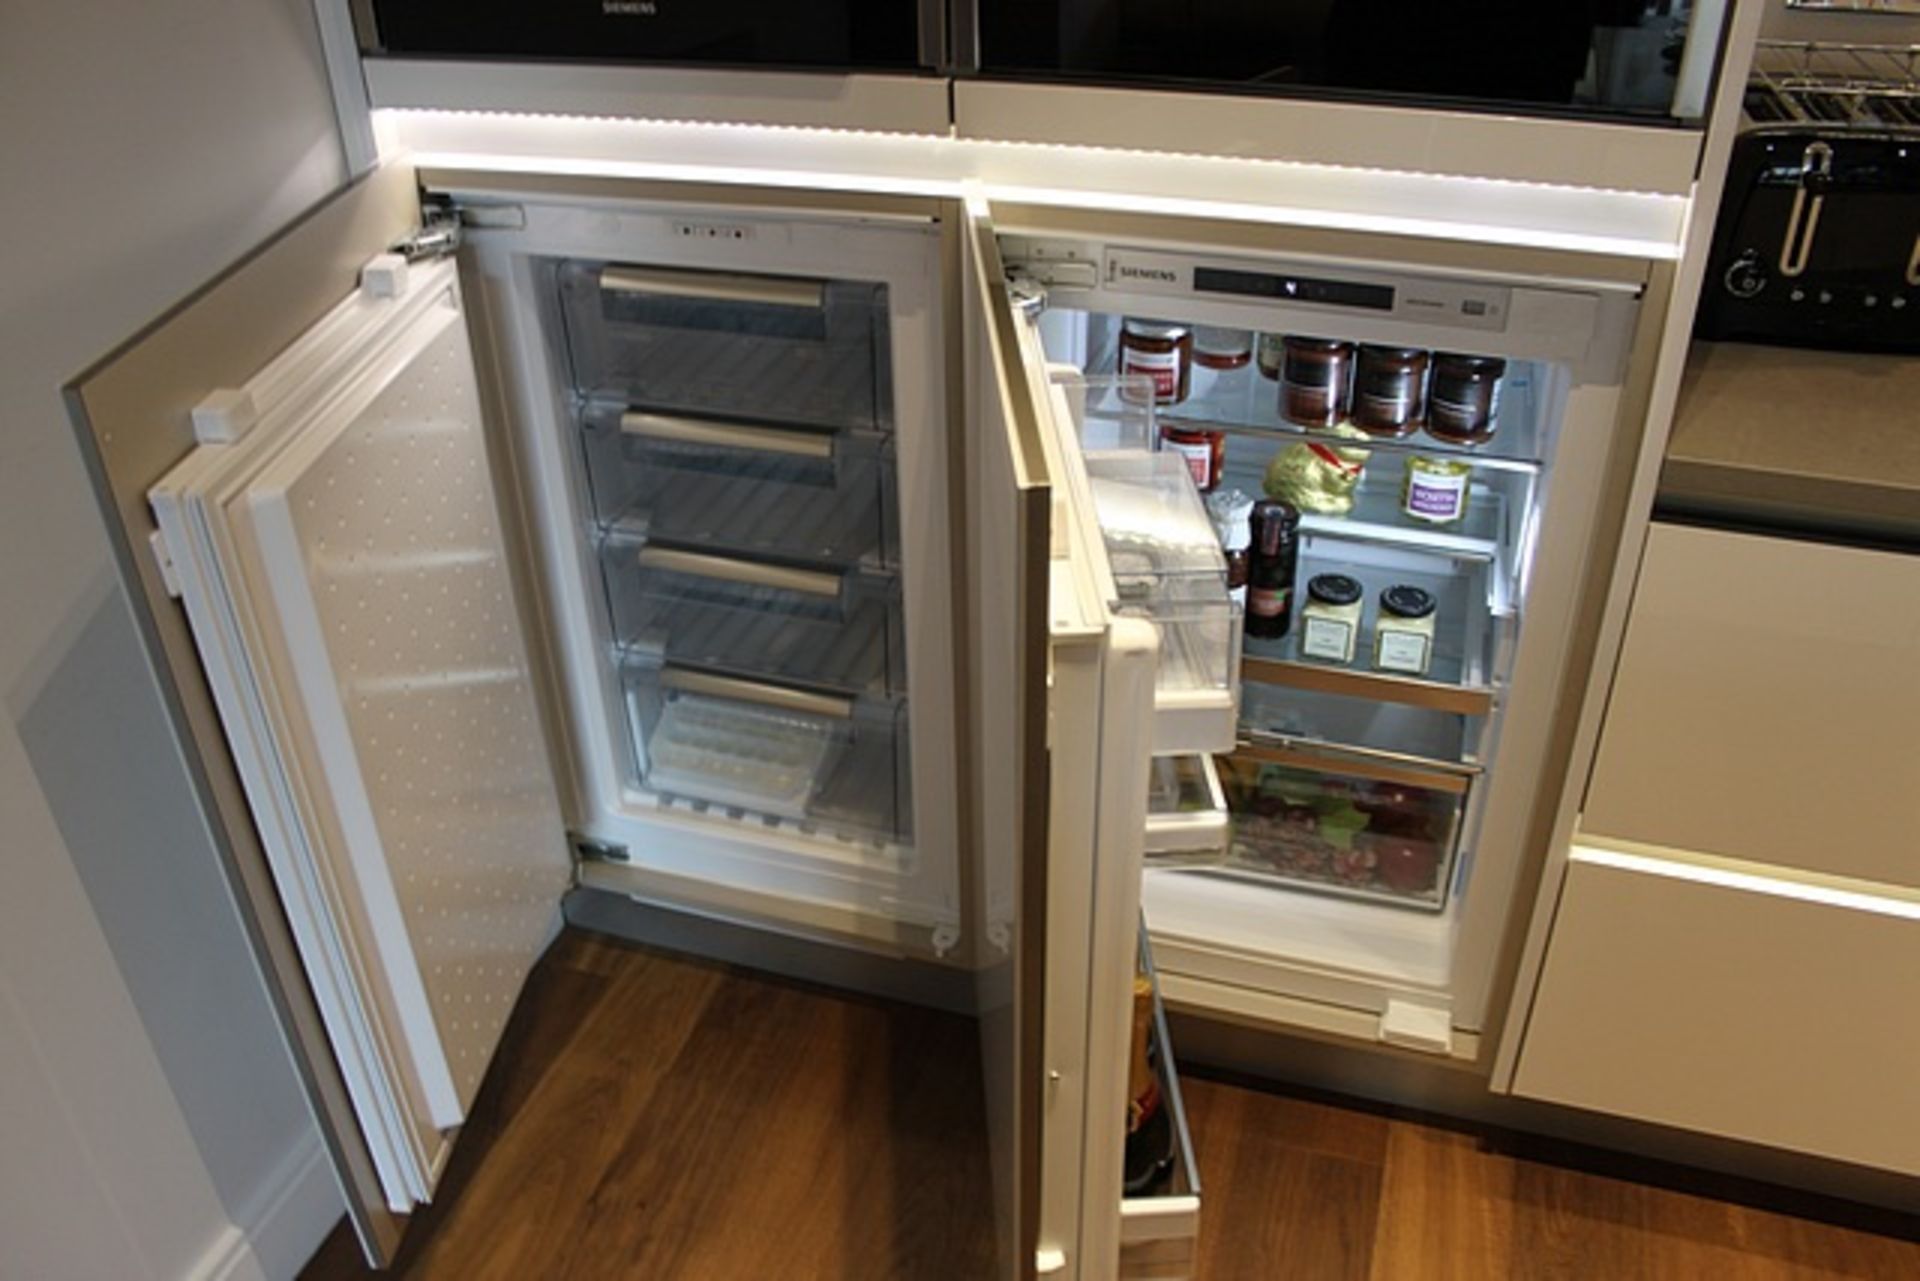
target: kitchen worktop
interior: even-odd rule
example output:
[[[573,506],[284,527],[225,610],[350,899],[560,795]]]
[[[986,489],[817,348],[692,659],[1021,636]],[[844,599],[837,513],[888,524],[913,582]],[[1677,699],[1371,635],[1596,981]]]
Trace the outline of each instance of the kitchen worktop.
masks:
[[[1660,482],[1657,504],[1662,514],[1908,545],[1920,545],[1920,357],[1816,351],[1702,341],[1691,348]]]

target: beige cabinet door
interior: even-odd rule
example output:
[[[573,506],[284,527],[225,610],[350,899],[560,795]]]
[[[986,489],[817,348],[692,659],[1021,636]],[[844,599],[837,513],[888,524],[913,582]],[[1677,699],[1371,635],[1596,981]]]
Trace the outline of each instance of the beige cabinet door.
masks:
[[[1802,883],[1741,877],[1710,866],[1575,847],[1516,1072],[1515,1091],[1523,1096],[1920,1176],[1920,1003],[1915,1000],[1915,977],[1920,974],[1920,896],[1864,902]]]
[[[1582,831],[1597,838],[1637,842],[1909,887],[1920,887],[1920,837],[1912,818],[1920,788],[1920,557],[1662,524],[1651,532],[1581,821]]]

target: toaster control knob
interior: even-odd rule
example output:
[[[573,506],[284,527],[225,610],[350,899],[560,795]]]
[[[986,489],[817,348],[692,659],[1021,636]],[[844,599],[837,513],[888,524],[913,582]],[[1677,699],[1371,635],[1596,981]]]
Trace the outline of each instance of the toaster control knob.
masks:
[[[1768,283],[1769,278],[1758,254],[1750,250],[1741,255],[1730,264],[1725,274],[1724,281],[1727,291],[1737,298],[1750,299],[1761,293]]]

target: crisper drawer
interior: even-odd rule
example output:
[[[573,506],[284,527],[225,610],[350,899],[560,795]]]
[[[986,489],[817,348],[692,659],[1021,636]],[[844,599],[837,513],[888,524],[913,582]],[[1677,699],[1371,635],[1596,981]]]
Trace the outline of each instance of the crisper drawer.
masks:
[[[885,285],[867,283],[737,275],[569,261],[559,271],[575,385],[586,394],[614,397],[646,409],[733,416],[827,427],[880,428],[891,426]]]
[[[601,557],[615,641],[625,650],[664,661],[757,678],[770,678],[849,695],[905,693],[906,679],[899,579],[893,574],[804,568],[692,550],[613,533],[602,540]]]
[[[1462,835],[1472,776],[1303,746],[1246,746],[1218,762],[1231,815],[1232,835],[1224,868],[1236,874],[1270,879],[1346,896],[1432,910],[1444,907]]]
[[[603,527],[682,544],[749,555],[841,565],[895,566],[898,546],[894,458],[890,439],[873,433],[831,432],[742,421],[650,413],[604,402],[589,405],[582,415],[583,447],[595,515]]]
[[[1171,1127],[1171,1167],[1156,1187],[1140,1195],[1122,1195],[1120,1211],[1120,1276],[1135,1281],[1183,1281],[1194,1274],[1201,1201],[1201,1186],[1174,1053],[1144,925],[1140,943],[1141,968],[1152,986],[1152,1063],[1157,1071]]]
[[[848,698],[691,670],[630,656],[621,669],[633,739],[637,785],[663,798],[729,814],[759,814],[791,819],[845,836],[891,842],[911,839],[907,709],[903,700]]]
[[[1513,1089],[1520,1095],[1916,1176],[1920,1174],[1920,1022],[1913,997],[1920,972],[1920,897],[1903,887],[1878,887],[1680,852],[1584,844],[1576,837],[1519,1057]]]

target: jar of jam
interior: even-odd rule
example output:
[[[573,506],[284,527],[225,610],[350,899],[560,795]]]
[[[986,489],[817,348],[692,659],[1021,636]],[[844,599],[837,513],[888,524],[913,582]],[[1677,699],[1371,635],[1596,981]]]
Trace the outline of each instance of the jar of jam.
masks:
[[[1151,379],[1153,386],[1153,402],[1160,405],[1180,403],[1189,395],[1193,353],[1193,333],[1187,326],[1168,322],[1128,317],[1123,320],[1119,344],[1118,373],[1124,376],[1143,376]],[[1123,384],[1122,394],[1130,399],[1138,396]]]
[[[1421,349],[1368,345],[1361,345],[1356,356],[1351,421],[1374,437],[1402,437],[1410,435],[1420,427],[1425,415],[1426,379],[1430,361],[1429,353]]]
[[[1184,459],[1199,491],[1203,494],[1210,493],[1218,486],[1225,466],[1226,435],[1223,430],[1202,427],[1188,423],[1170,420],[1162,422],[1160,429],[1161,448],[1178,454]]]
[[[1475,446],[1491,441],[1495,433],[1506,362],[1499,358],[1448,353],[1434,353],[1428,409],[1427,433],[1435,438],[1454,445]]]
[[[1229,371],[1247,366],[1252,360],[1253,337],[1251,331],[1208,326],[1195,326],[1194,331],[1193,360],[1197,366],[1216,371]]]
[[[1456,524],[1464,519],[1471,490],[1472,467],[1456,459],[1423,455],[1408,456],[1401,508],[1410,518],[1434,525]]]
[[[1280,393],[1281,414],[1287,421],[1306,427],[1327,428],[1342,420],[1348,412],[1350,380],[1354,362],[1354,346],[1348,342],[1290,335],[1284,339],[1284,355]]]
[[[1260,333],[1256,345],[1256,361],[1259,372],[1263,377],[1277,381],[1282,377],[1286,341],[1282,335],[1270,333]]]

